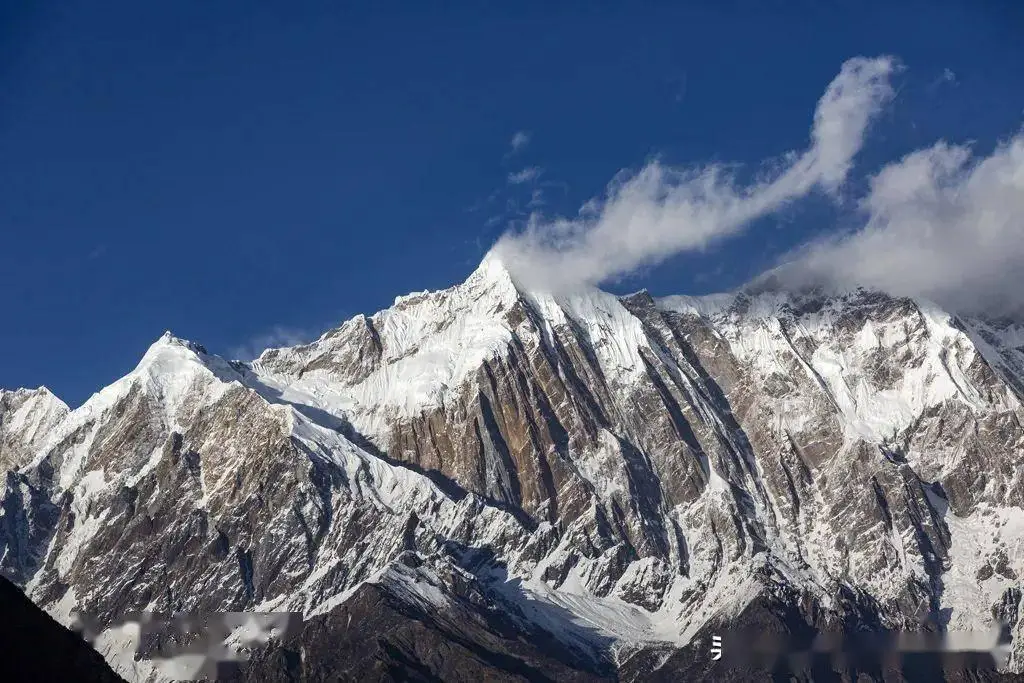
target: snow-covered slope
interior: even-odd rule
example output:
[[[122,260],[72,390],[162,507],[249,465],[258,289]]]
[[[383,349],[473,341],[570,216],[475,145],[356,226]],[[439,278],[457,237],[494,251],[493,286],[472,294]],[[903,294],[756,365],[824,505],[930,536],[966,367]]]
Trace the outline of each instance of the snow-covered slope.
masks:
[[[1006,321],[961,320],[926,303],[860,290],[839,295],[753,291],[709,297],[618,297],[596,290],[559,295],[522,289],[497,258],[489,256],[464,284],[398,298],[385,312],[356,317],[307,345],[265,351],[252,365],[227,361],[167,334],[152,346],[134,371],[28,440],[27,466],[8,474],[0,522],[0,567],[65,622],[75,610],[89,613],[108,629],[124,614],[137,611],[296,610],[327,625],[340,610],[364,619],[367,605],[461,615],[432,630],[518,662],[539,661],[551,675],[603,676],[616,669],[641,678],[672,652],[751,609],[778,602],[818,629],[860,620],[890,628],[986,629],[1010,621],[1017,648],[1007,667],[1022,669],[1019,577],[1024,570],[1024,428],[1024,328]],[[131,643],[108,635],[104,654],[134,678],[159,676],[158,667],[126,658]],[[523,650],[512,642],[535,641],[542,632],[576,654],[559,670],[544,652]]]
[[[44,386],[34,390],[22,389],[11,391],[0,389],[0,471],[17,469],[26,464],[39,448],[42,442],[63,419],[69,411],[68,407]]]

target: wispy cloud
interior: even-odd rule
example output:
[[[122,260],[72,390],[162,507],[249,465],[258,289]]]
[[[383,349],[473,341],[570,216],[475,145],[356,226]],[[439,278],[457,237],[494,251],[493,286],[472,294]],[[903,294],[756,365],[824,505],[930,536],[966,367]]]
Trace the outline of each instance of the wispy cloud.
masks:
[[[257,358],[265,349],[292,346],[306,343],[317,337],[320,333],[306,330],[278,325],[264,332],[258,333],[243,343],[228,349],[229,358],[248,361]]]
[[[948,68],[944,68],[941,74],[937,77],[927,86],[926,91],[932,93],[941,87],[948,85],[954,87],[960,84],[954,71]]]
[[[861,229],[807,245],[790,256],[790,262],[776,273],[784,283],[796,285],[817,284],[872,287],[898,295],[924,297],[960,312],[1024,315],[1024,131],[997,147],[992,154],[977,159],[970,147],[940,142],[929,148],[917,151],[884,168],[871,178],[870,191],[860,206],[866,217]]]
[[[702,249],[715,242],[741,232],[754,221],[819,188],[834,195],[850,172],[854,156],[860,149],[870,121],[893,96],[890,78],[899,65],[892,57],[858,58],[847,61],[818,102],[811,131],[811,146],[804,151],[787,153],[781,167],[767,172],[763,178],[746,184],[737,181],[733,167],[719,164],[687,169],[673,168],[655,160],[636,173],[621,173],[608,187],[604,196],[587,202],[576,217],[550,220],[533,214],[524,230],[505,233],[493,248],[518,278],[540,287],[561,288],[600,283],[661,262],[675,254]]]
[[[529,183],[539,178],[543,171],[540,167],[534,166],[530,166],[508,175],[508,183],[514,185]]]
[[[516,132],[511,139],[510,144],[510,150],[508,154],[510,156],[519,152],[527,146],[531,139],[531,135],[529,132],[520,130]]]
[[[526,207],[532,209],[537,209],[545,205],[544,194],[542,188],[534,188],[531,192],[531,198]]]

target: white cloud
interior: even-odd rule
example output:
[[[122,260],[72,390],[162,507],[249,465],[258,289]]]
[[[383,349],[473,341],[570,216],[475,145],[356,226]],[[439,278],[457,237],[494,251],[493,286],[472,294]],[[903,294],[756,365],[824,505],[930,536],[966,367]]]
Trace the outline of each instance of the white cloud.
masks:
[[[513,136],[510,142],[510,155],[517,153],[527,146],[530,141],[531,137],[530,133],[526,131],[517,131]]]
[[[831,82],[816,109],[812,134],[813,145],[807,155],[814,168],[810,175],[818,175],[817,182],[827,189],[834,190],[842,183],[849,171],[854,157],[862,145],[869,121],[893,95],[889,78],[896,65],[891,58],[866,59],[856,58],[845,62],[839,75]]]
[[[292,346],[307,343],[318,335],[305,330],[277,325],[265,332],[259,333],[240,345],[231,348],[228,353],[230,358],[248,361],[257,358],[265,349]]]
[[[915,152],[885,167],[871,179],[870,192],[861,204],[866,217],[864,226],[853,233],[813,243],[794,254],[791,262],[777,273],[784,285],[829,284],[845,287],[860,286],[875,288],[897,295],[925,297],[953,310],[971,313],[1024,314],[1024,132],[1002,144],[989,157],[976,158],[969,147],[943,143]]]
[[[653,161],[636,174],[622,174],[608,186],[605,196],[588,202],[574,218],[547,219],[534,214],[523,231],[503,234],[494,249],[516,276],[534,286],[562,288],[598,283],[656,264],[675,254],[699,249],[744,230],[750,223],[819,188],[834,193],[848,174],[855,154],[859,151],[869,122],[894,94],[888,80],[898,64],[890,56],[873,59],[855,58],[847,61],[820,99],[815,113],[810,146],[805,152],[787,154],[783,166],[766,179],[747,184],[739,183],[728,166],[717,165],[681,170]]]
[[[514,185],[529,183],[537,179],[542,174],[542,168],[535,166],[534,166],[524,168],[519,171],[508,174],[508,183]]]

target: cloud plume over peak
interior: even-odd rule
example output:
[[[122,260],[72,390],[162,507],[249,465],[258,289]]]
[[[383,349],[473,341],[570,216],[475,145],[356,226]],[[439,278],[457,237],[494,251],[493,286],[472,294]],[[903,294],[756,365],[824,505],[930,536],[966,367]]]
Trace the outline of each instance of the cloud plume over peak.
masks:
[[[870,191],[861,204],[866,219],[860,230],[812,243],[792,254],[788,263],[775,272],[783,285],[799,286],[820,284],[844,287],[865,286],[904,296],[924,297],[958,312],[1019,316],[1024,315],[1024,133],[1020,133],[985,157],[977,158],[969,147],[941,142],[888,165],[871,178]]]
[[[534,287],[561,288],[594,285],[659,263],[676,254],[700,249],[741,231],[752,222],[819,188],[832,193],[845,181],[871,121],[894,94],[889,79],[899,65],[892,57],[856,58],[846,61],[817,104],[808,150],[786,155],[787,162],[767,179],[744,184],[724,165],[713,165],[692,169],[675,169],[654,160],[635,174],[622,176],[609,186],[604,197],[589,201],[576,217],[550,220],[534,215],[522,231],[505,233],[493,249],[518,278]]]

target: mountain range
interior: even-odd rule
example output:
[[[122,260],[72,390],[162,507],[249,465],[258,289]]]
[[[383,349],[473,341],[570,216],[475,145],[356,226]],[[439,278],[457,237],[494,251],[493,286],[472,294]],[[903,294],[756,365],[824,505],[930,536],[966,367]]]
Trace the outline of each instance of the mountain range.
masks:
[[[348,320],[309,344],[267,350],[251,363],[225,359],[167,332],[147,350],[135,369],[72,411],[46,388],[0,392],[0,571],[64,626],[86,617],[96,626],[95,648],[128,680],[166,679],[174,637],[144,636],[124,625],[131,615],[259,611],[302,613],[302,628],[252,651],[234,674],[240,680],[747,680],[765,672],[735,658],[757,650],[755,637],[773,636],[806,647],[822,634],[933,632],[978,653],[1005,642],[1000,655],[962,669],[945,659],[788,662],[774,675],[855,680],[1011,680],[1024,673],[1024,619],[1020,619],[1024,550],[1024,328],[1018,321],[956,315],[928,302],[865,289],[785,291],[766,278],[732,293],[699,297],[616,296],[594,288],[560,293],[525,288],[493,253],[464,282],[448,289],[399,297],[389,309]],[[724,639],[721,662],[709,653],[715,635]]]

